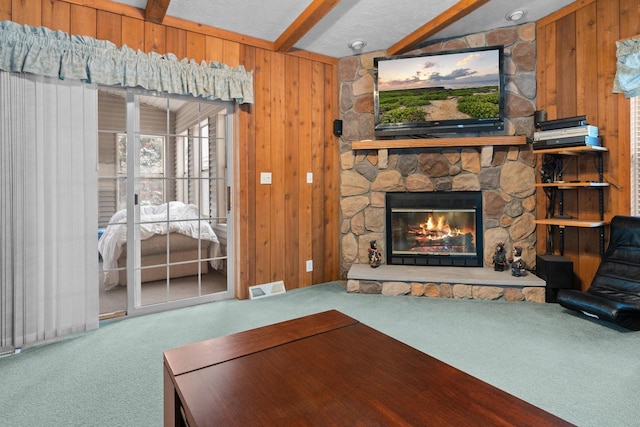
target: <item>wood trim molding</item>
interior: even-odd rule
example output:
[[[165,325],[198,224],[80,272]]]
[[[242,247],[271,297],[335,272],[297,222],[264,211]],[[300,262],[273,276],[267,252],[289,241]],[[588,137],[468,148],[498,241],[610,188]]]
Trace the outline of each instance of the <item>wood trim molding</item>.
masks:
[[[636,35],[628,37],[625,37],[616,41],[621,42],[628,40],[633,40],[640,39],[640,34],[636,34]]]
[[[352,150],[363,149],[395,149],[418,148],[464,147],[469,146],[504,145],[526,145],[526,138],[523,134],[519,136],[496,136],[474,137],[433,138],[419,139],[372,140],[352,141]]]
[[[553,13],[542,18],[536,22],[537,25],[542,27],[552,23],[564,17],[565,16],[575,12],[580,9],[596,1],[597,0],[578,0]]]
[[[301,50],[293,50],[283,54],[296,57],[323,63],[328,65],[332,65],[336,67],[336,70],[339,63],[339,59],[332,57],[312,52]]]
[[[193,22],[170,16],[166,16],[163,21],[163,25],[210,36],[230,41],[265,49],[273,51],[273,43],[265,40],[214,27],[207,26]]]
[[[428,22],[401,40],[390,47],[387,51],[388,55],[402,54],[413,49],[430,36],[438,32],[452,23],[467,15],[489,1],[490,0],[462,0],[432,20]]]
[[[61,1],[91,8],[98,10],[110,12],[121,15],[144,20],[144,10],[131,6],[107,0],[58,0]]]
[[[170,16],[165,16],[161,25],[168,27],[176,28],[241,44],[270,51],[275,51],[273,42],[218,28],[203,25],[193,22]],[[135,7],[118,3],[108,0],[58,0],[66,3],[83,6],[120,15],[145,21],[145,11]],[[331,65],[337,66],[339,59],[316,53],[300,50],[294,50],[285,54],[320,62]],[[338,0],[330,0],[337,3]]]

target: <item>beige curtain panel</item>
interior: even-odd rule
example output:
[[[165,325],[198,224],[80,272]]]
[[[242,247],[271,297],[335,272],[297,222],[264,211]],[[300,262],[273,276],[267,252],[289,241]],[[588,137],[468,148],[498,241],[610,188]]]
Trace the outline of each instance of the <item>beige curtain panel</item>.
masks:
[[[241,66],[234,68],[215,62],[198,64],[195,60],[181,59],[170,53],[165,55],[135,51],[125,45],[118,49],[112,42],[84,36],[71,36],[64,32],[51,30],[45,27],[34,27],[18,24],[11,21],[0,21],[0,70],[11,72],[21,72],[63,79],[72,79],[90,83],[128,87],[139,87],[174,94],[184,94],[211,100],[233,101],[239,103],[253,103],[253,72],[248,72]]]

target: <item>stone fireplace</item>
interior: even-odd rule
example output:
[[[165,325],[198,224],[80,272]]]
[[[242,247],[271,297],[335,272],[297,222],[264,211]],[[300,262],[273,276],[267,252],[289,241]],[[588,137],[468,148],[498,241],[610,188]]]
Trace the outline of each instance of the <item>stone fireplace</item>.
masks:
[[[386,263],[390,265],[452,266],[465,267],[482,267],[483,226],[482,221],[482,193],[476,191],[462,192],[430,192],[410,193],[390,192],[386,193],[385,213],[386,234],[385,245],[387,249]]]
[[[352,150],[352,141],[373,139],[373,57],[387,55],[384,50],[341,59],[339,64],[340,106],[343,131],[340,141],[340,157],[341,271],[349,292],[374,293],[450,298],[502,299],[512,301],[545,301],[545,282],[532,274],[515,278],[508,272],[493,272],[492,258],[497,243],[504,243],[508,254],[515,245],[523,248],[523,258],[528,268],[534,268],[536,250],[535,215],[536,206],[535,183],[536,157],[529,145],[515,146],[438,147],[436,139],[431,147],[403,149],[380,149]],[[483,241],[480,257],[483,268],[464,268],[446,266],[413,265],[386,263],[377,268],[368,267],[368,252],[371,240],[376,240],[385,262],[390,255],[385,241],[387,229],[385,211],[387,195],[391,193],[438,193],[478,192],[482,200],[482,215],[475,242]],[[504,135],[525,135],[532,138],[536,91],[535,68],[535,23],[530,23],[433,43],[420,49],[425,52],[494,45],[503,45],[505,49],[506,93],[506,115]]]
[[[353,264],[368,263],[368,251],[371,240],[376,240],[384,261],[389,259],[389,249],[386,243],[386,220],[385,211],[387,195],[393,193],[405,193],[407,198],[415,198],[417,194],[431,193],[435,194],[476,192],[482,199],[482,216],[478,221],[481,225],[476,234],[476,241],[482,241],[481,265],[487,268],[491,267],[494,250],[498,243],[504,243],[508,254],[515,245],[523,248],[523,257],[529,269],[535,265],[535,191],[533,186],[535,158],[529,149],[484,147],[476,148],[407,151],[381,150],[355,154],[353,170],[342,171],[341,192],[342,230],[341,243],[344,278]]]
[[[340,189],[341,238],[341,276],[346,279],[352,266],[363,264],[368,268],[368,251],[371,240],[376,240],[386,264],[389,256],[386,238],[385,206],[387,193],[405,193],[478,192],[482,200],[483,214],[476,238],[483,243],[480,256],[484,270],[492,268],[492,256],[497,243],[504,242],[508,254],[515,245],[523,248],[523,258],[529,268],[534,268],[536,251],[535,214],[536,207],[535,188],[536,158],[529,145],[514,146],[438,147],[435,139],[432,147],[401,149],[380,149],[352,150],[352,141],[373,139],[373,57],[386,55],[381,51],[341,59],[339,64],[340,104],[343,132],[340,141],[341,184]],[[423,47],[420,51],[437,51],[479,46],[500,45],[505,46],[506,96],[506,121],[504,134],[532,136],[535,105],[535,24],[525,24],[439,42]]]

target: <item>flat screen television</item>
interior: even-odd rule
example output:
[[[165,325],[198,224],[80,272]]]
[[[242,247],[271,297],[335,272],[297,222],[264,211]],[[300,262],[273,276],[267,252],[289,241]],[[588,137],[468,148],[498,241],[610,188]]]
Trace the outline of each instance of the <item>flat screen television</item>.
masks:
[[[375,135],[385,137],[405,136],[428,137],[432,134],[499,131],[504,129],[505,98],[504,93],[503,46],[483,47],[400,56],[374,58],[374,81]]]

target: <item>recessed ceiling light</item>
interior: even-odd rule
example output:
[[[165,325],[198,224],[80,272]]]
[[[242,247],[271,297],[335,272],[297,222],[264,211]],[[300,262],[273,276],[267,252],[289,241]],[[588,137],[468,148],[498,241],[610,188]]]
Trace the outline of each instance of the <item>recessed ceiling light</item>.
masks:
[[[348,44],[348,47],[352,49],[353,50],[359,51],[360,50],[367,44],[367,42],[363,40],[354,40]]]
[[[507,14],[505,18],[510,21],[517,21],[523,18],[526,14],[526,10],[519,9],[511,11]]]

